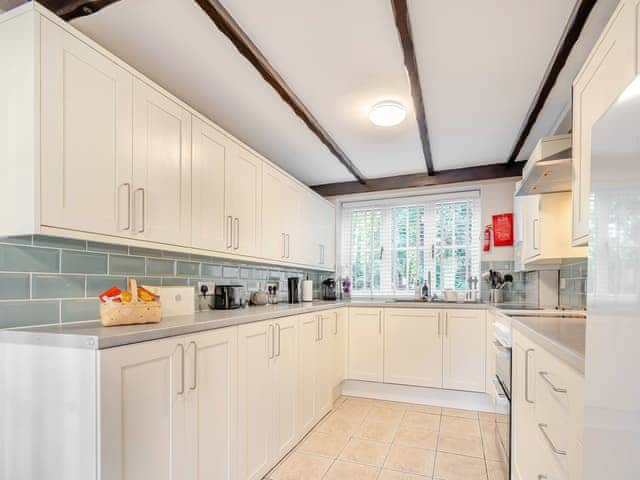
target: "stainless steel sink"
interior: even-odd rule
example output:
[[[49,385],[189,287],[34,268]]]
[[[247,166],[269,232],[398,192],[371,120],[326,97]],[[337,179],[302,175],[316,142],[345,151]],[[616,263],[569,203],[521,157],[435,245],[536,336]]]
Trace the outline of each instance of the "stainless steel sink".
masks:
[[[410,298],[395,298],[386,300],[386,303],[420,303],[443,304],[483,304],[479,301],[448,301],[439,299],[435,300],[414,299]]]

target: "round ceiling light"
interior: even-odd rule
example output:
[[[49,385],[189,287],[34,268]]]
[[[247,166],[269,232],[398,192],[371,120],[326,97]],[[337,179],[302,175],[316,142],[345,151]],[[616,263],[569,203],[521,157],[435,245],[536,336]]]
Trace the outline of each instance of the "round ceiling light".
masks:
[[[401,103],[394,101],[383,101],[375,104],[371,109],[369,113],[369,119],[374,125],[386,127],[396,125],[402,122],[406,116],[406,108]]]

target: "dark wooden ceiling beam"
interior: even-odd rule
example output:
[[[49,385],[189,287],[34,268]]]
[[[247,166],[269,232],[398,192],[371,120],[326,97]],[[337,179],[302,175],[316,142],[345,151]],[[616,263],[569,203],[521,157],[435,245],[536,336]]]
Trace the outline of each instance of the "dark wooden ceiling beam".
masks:
[[[468,182],[521,176],[525,162],[517,162],[510,164],[497,164],[439,171],[432,175],[424,173],[411,174],[387,177],[368,179],[366,185],[362,185],[357,182],[345,182],[311,186],[313,190],[325,197],[332,196],[381,191],[436,186],[464,182]]]
[[[428,174],[430,175],[434,174],[434,169],[426,117],[425,107],[416,56],[411,27],[411,23],[408,9],[407,0],[391,0],[395,23],[399,36],[403,52],[404,62],[408,75],[414,107],[415,114],[425,162]]]
[[[516,161],[535,123],[569,56],[582,31],[585,24],[597,0],[579,0],[571,14],[560,41],[548,66],[542,81],[524,120],[508,159],[508,164]]]
[[[293,110],[296,114],[356,179],[361,184],[365,184],[365,177],[328,133],[304,104],[296,95],[229,13],[218,0],[194,0],[202,9],[222,33],[227,36],[240,53],[252,64],[265,80]]]

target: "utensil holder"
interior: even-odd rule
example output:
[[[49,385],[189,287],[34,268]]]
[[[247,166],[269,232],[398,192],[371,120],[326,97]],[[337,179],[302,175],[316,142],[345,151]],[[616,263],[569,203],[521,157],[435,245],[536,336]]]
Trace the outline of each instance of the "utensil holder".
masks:
[[[490,303],[498,304],[504,302],[504,290],[502,289],[490,289]]]

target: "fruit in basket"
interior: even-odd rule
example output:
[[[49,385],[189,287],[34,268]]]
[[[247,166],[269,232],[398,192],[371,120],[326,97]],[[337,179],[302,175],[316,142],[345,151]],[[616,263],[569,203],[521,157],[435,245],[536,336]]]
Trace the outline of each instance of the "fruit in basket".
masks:
[[[138,290],[138,296],[141,301],[148,302],[155,301],[156,299],[156,295],[148,290],[142,287],[138,287],[137,292]]]
[[[123,291],[120,295],[122,302],[126,303],[130,303],[132,299],[132,295],[131,293],[127,291]]]

